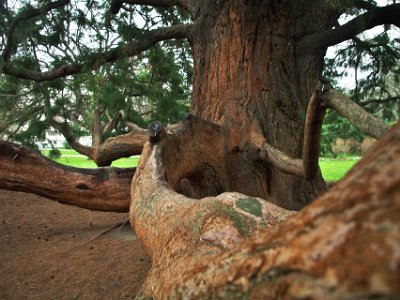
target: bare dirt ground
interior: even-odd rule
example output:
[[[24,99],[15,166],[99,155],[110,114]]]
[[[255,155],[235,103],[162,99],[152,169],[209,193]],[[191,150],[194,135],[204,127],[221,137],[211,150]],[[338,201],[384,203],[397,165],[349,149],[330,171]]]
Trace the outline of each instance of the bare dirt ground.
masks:
[[[0,190],[0,299],[130,299],[134,297],[141,285],[151,265],[150,260],[133,234],[129,224],[122,228],[113,226],[129,219],[127,214],[95,212],[59,204],[41,197],[29,194]],[[114,229],[100,236],[98,235],[114,227]]]

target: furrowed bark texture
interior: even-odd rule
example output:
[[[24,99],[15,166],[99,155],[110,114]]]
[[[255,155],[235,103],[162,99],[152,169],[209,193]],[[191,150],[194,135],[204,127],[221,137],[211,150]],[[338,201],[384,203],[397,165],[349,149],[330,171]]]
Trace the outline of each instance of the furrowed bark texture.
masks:
[[[224,184],[220,162],[224,156],[223,138],[222,131],[217,127],[188,120],[176,132],[171,132],[157,144],[147,143],[132,183],[131,221],[139,238],[152,258],[153,266],[138,298],[177,299],[244,299],[397,299],[400,295],[400,218],[400,142],[400,123],[391,129],[352,170],[347,176],[321,197],[299,212],[294,214],[271,203],[235,192],[206,197],[199,200],[182,195],[182,189],[189,195],[203,184],[196,180],[203,174],[214,174],[216,186]],[[205,140],[215,151],[213,156],[205,155]],[[194,156],[199,163],[195,165],[188,163]],[[208,186],[209,194],[213,194],[216,187]],[[181,193],[176,192],[180,187]]]
[[[102,211],[126,212],[129,210],[130,198],[130,184],[136,168],[129,168],[125,169],[115,168],[82,169],[69,167],[58,164],[25,147],[0,140],[0,188],[12,190],[32,193],[52,199],[64,204],[72,205],[88,209]]]
[[[252,145],[262,146],[263,140],[291,158],[301,159],[303,150],[304,123],[308,103],[317,83],[321,72],[324,53],[320,51],[302,56],[298,56],[296,50],[297,36],[302,36],[315,31],[325,31],[333,25],[336,14],[331,8],[320,1],[281,1],[277,3],[269,1],[204,1],[199,10],[199,29],[193,42],[193,48],[195,77],[191,113],[197,116],[220,125],[222,131],[226,132],[226,146],[230,151],[226,163],[233,175],[228,181],[231,189],[252,196],[270,199],[281,206],[291,209],[299,209],[327,189],[320,174],[311,180],[288,174],[272,166],[261,167],[248,153],[248,148]]]

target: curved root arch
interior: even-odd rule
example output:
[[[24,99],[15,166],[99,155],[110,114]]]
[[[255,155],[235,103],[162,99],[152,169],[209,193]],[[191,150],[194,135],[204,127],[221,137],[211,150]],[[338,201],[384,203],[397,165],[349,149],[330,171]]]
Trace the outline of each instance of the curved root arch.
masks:
[[[186,299],[203,297],[220,298],[236,298],[261,296],[265,299],[305,297],[338,299],[353,295],[361,298],[369,295],[388,296],[399,295],[400,291],[398,286],[400,261],[396,255],[400,246],[399,222],[400,204],[398,200],[400,192],[400,175],[397,171],[400,167],[400,144],[395,142],[400,139],[400,125],[390,131],[374,150],[362,160],[346,178],[318,200],[296,214],[281,208],[261,199],[249,197],[239,193],[225,191],[223,138],[218,129],[189,119],[173,132],[165,132],[158,143],[145,145],[141,160],[132,184],[131,221],[138,236],[153,260],[153,267],[143,287],[141,296],[155,296],[158,300],[173,297]],[[198,148],[199,141],[212,143],[213,152]],[[201,177],[211,175],[212,183],[206,185]],[[371,249],[371,242],[383,246],[378,250]],[[384,232],[378,228],[393,228]],[[206,192],[199,191],[205,187]]]

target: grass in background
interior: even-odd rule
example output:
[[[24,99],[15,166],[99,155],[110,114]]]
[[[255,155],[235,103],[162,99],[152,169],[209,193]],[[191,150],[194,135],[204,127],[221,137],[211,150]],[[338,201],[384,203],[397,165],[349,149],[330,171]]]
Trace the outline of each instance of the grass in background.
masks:
[[[351,169],[354,164],[358,162],[359,158],[337,159],[331,159],[323,158],[319,160],[321,171],[323,176],[326,181],[336,181],[340,179]]]
[[[84,156],[73,150],[67,149],[60,149],[61,157],[57,159],[52,159],[61,164],[67,165],[80,168],[95,168],[97,167],[93,160],[89,159],[85,156]],[[139,156],[135,156],[127,158],[123,158],[113,161],[112,166],[121,168],[136,167],[138,163]],[[43,155],[48,156],[48,149],[41,152]]]
[[[342,178],[360,158],[345,158],[341,159],[321,158],[320,161],[320,165],[323,176],[326,181],[336,181]],[[73,150],[67,149],[60,149],[62,155],[59,159],[55,159],[56,162],[63,164],[81,168],[96,168],[95,163],[91,160]],[[138,156],[135,156],[127,158],[122,158],[117,160],[112,163],[112,166],[122,168],[133,167],[137,166],[139,158]],[[46,155],[48,154],[48,150],[44,150],[42,154]]]

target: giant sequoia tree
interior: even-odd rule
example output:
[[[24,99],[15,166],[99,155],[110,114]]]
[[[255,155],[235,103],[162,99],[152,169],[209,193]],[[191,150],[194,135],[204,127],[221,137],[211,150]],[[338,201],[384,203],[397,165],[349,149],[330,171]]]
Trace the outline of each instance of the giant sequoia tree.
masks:
[[[66,9],[68,1],[46,2],[42,8],[23,11],[10,19],[6,42],[2,55],[2,73],[35,82],[46,82],[95,69],[124,57],[136,56],[160,42],[172,39],[187,39],[193,51],[194,77],[190,114],[181,123],[165,126],[155,121],[147,130],[131,124],[132,132],[121,137],[107,139],[102,150],[106,161],[143,149],[138,168],[124,171],[113,168],[103,168],[93,171],[63,167],[52,163],[23,147],[5,142],[0,143],[0,187],[37,193],[62,202],[87,208],[109,211],[130,211],[132,225],[153,261],[153,267],[143,287],[142,296],[197,298],[201,296],[216,297],[289,298],[342,299],[346,297],[399,297],[399,257],[400,239],[398,227],[399,201],[399,127],[392,129],[363,161],[336,187],[296,215],[292,212],[305,206],[327,190],[318,166],[319,138],[325,110],[332,107],[370,135],[380,138],[387,128],[384,123],[332,88],[322,74],[324,57],[328,47],[349,39],[377,25],[390,24],[400,27],[400,4],[378,7],[369,1],[265,1],[111,0],[110,12],[117,15],[135,5],[147,5],[163,9],[178,8],[190,13],[192,22],[142,31],[129,43],[94,53],[85,60],[79,59],[42,70],[25,68],[14,64],[13,57],[18,57],[18,25],[52,11]],[[343,25],[338,24],[339,17],[350,10],[358,15]]]

